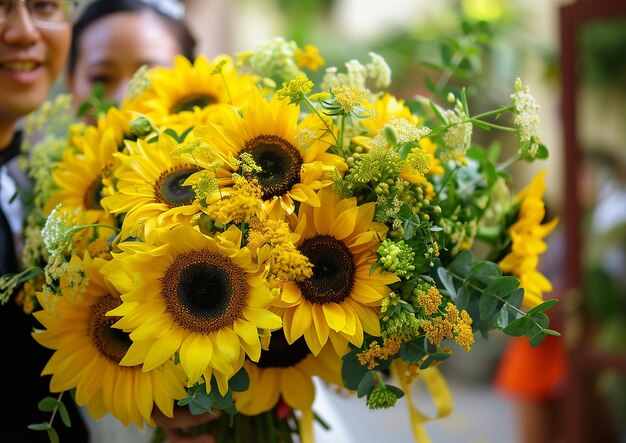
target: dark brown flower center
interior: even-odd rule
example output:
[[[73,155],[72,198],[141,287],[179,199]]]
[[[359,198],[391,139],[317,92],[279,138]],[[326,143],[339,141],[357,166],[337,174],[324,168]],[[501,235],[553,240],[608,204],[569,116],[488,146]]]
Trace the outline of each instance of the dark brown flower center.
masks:
[[[218,100],[212,95],[205,94],[203,95],[198,95],[189,97],[185,97],[178,101],[173,105],[171,109],[171,113],[174,114],[185,111],[193,111],[195,107],[203,108],[212,104],[216,104]]]
[[[297,283],[304,297],[312,303],[322,304],[330,302],[340,303],[350,295],[355,279],[356,267],[353,256],[345,243],[329,235],[318,235],[304,240],[298,250],[308,258],[313,265],[313,273],[311,277]]]
[[[195,196],[192,186],[184,186],[183,184],[187,178],[197,171],[197,168],[190,167],[189,165],[181,165],[168,169],[161,174],[154,186],[154,190],[157,200],[169,206],[170,208],[188,205],[194,202]]]
[[[165,273],[161,281],[162,295],[165,300],[167,310],[181,327],[191,331],[206,334],[217,331],[224,327],[231,326],[236,319],[241,317],[243,309],[246,305],[248,294],[248,287],[244,271],[233,263],[231,259],[207,250],[192,251],[178,255]]]
[[[261,167],[261,171],[255,173],[263,192],[263,199],[268,200],[274,197],[280,197],[290,191],[294,185],[300,181],[300,173],[303,162],[302,158],[299,152],[292,144],[280,137],[272,135],[260,135],[251,140],[247,141],[241,153],[249,153],[253,158],[257,166]]]
[[[106,294],[99,297],[96,303],[91,306],[90,313],[88,331],[92,341],[101,354],[117,364],[121,361],[132,343],[128,333],[114,327],[110,326],[117,321],[120,317],[108,317],[104,314],[117,307],[121,304],[121,299],[110,294]]]
[[[262,368],[282,368],[293,367],[305,358],[311,353],[303,337],[301,337],[289,346],[282,329],[272,332],[268,350],[262,350],[260,359],[256,365]]]
[[[83,196],[83,205],[85,209],[90,210],[101,210],[103,209],[100,203],[102,197],[103,197],[102,193],[103,189],[102,178],[103,177],[99,176],[87,187]]]

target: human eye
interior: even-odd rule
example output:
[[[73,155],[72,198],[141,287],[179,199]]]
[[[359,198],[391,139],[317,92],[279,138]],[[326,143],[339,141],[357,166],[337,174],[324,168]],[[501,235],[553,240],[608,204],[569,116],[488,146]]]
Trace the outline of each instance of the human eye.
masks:
[[[97,74],[93,75],[90,75],[88,79],[90,84],[94,85],[99,83],[105,85],[111,84],[114,81],[113,76],[108,75],[104,74]]]
[[[32,0],[31,3],[31,11],[36,17],[41,18],[49,18],[54,17],[63,13],[60,0]]]

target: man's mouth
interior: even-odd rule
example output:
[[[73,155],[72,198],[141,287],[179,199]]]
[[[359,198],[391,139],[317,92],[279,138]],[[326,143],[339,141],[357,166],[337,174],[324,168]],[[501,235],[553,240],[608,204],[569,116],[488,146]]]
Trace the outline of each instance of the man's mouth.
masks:
[[[0,69],[7,71],[16,72],[28,72],[34,70],[40,64],[33,61],[9,61],[0,63]]]

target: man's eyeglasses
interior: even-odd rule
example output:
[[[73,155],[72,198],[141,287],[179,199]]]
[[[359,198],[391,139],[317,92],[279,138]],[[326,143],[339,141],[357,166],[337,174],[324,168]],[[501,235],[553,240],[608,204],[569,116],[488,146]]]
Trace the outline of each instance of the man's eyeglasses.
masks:
[[[73,0],[0,0],[0,24],[4,24],[8,21],[11,14],[18,7],[18,3],[23,3],[27,9],[34,25],[43,28],[57,28],[62,27],[71,22],[76,8],[77,1]]]

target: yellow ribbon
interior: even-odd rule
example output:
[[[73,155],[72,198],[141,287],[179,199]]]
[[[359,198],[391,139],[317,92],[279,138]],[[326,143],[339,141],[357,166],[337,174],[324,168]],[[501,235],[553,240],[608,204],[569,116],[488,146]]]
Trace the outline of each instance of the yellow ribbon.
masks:
[[[408,365],[399,359],[396,359],[391,366],[391,371],[394,376],[400,383],[402,388],[405,393],[411,421],[411,425],[416,443],[432,443],[424,426],[426,422],[448,416],[452,412],[453,406],[453,402],[451,394],[445,379],[439,370],[434,367],[430,367],[421,371],[419,377],[424,383],[431,395],[436,409],[436,415],[433,417],[429,417],[423,413],[414,405],[409,384],[406,377]]]
[[[303,409],[300,421],[300,433],[301,443],[314,443],[313,424],[314,416],[312,408]]]

